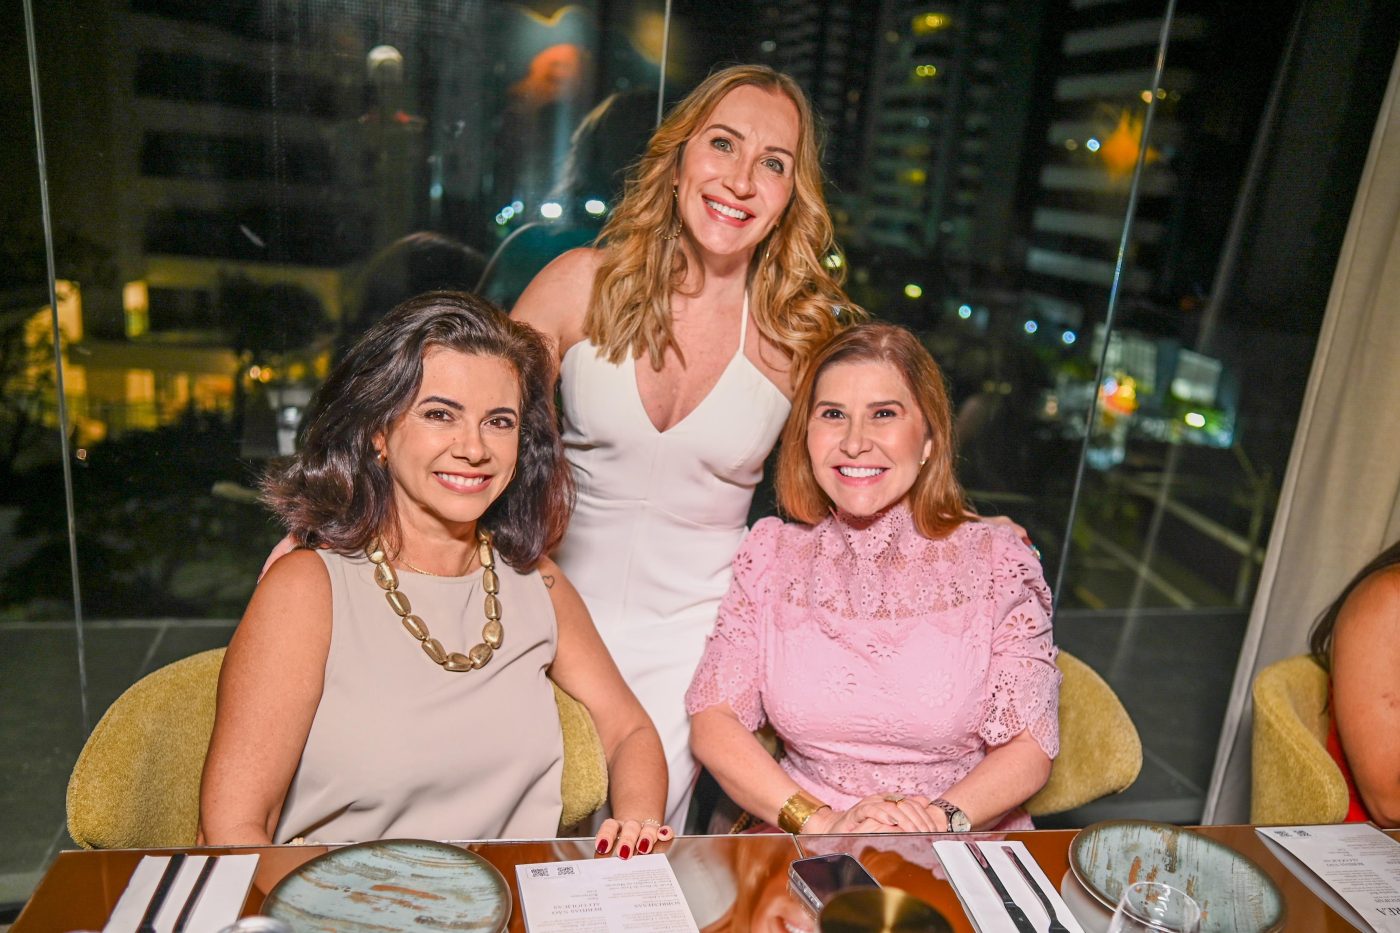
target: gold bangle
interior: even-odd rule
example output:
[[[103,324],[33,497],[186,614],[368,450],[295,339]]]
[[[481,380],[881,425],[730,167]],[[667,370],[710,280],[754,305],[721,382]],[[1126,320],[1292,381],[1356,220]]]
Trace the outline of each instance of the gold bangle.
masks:
[[[778,816],[779,827],[784,831],[794,835],[799,834],[812,815],[819,810],[829,808],[828,804],[823,803],[803,790],[799,790],[787,799],[780,810]]]

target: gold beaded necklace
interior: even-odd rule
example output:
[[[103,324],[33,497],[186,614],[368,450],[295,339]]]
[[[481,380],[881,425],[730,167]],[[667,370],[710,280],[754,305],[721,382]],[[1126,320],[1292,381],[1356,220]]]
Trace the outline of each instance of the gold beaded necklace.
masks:
[[[374,580],[385,592],[386,599],[408,632],[419,641],[425,653],[438,665],[450,672],[463,672],[483,667],[501,646],[504,632],[501,622],[501,604],[499,598],[499,580],[494,568],[494,554],[489,532],[478,529],[478,556],[483,569],[482,586],[485,593],[484,612],[487,620],[482,630],[482,642],[474,646],[465,654],[447,651],[437,639],[432,637],[425,621],[412,613],[410,601],[400,589],[397,575],[391,564],[380,538],[365,552],[374,567]]]

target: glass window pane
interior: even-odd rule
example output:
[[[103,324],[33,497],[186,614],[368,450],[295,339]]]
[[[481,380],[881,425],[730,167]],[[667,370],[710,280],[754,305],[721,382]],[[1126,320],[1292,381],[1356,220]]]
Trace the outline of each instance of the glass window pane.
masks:
[[[1318,3],[1237,5],[1186,1],[1176,4],[1160,81],[1153,77],[1167,4],[1161,0],[957,2],[751,2],[736,9],[676,12],[670,54],[692,84],[715,63],[759,59],[797,77],[825,121],[828,194],[852,296],[879,317],[913,327],[938,358],[953,391],[961,478],[982,511],[1007,513],[1030,530],[1058,596],[1057,640],[1108,677],[1139,724],[1148,755],[1137,787],[1114,802],[1059,818],[1063,823],[1126,815],[1196,820],[1342,233],[1397,43],[1394,5],[1361,2],[1341,23]]]
[[[5,208],[0,214],[0,424],[0,636],[0,738],[6,749],[10,775],[0,788],[0,836],[7,841],[0,859],[0,918],[23,901],[62,842],[64,791],[69,767],[84,738],[78,658],[58,412],[58,386],[27,57],[20,48],[0,68],[4,100],[0,171],[6,179]],[[69,354],[81,335],[73,330],[80,316],[78,290],[67,279],[58,284],[58,318],[64,352]],[[6,34],[22,42],[25,35],[23,7],[10,3],[0,15]]]
[[[655,122],[664,26],[664,0],[571,3],[224,0],[59,0],[33,5],[59,285],[74,449],[74,494],[91,679],[86,698],[94,720],[133,680],[170,661],[226,642],[280,533],[256,500],[256,477],[268,458],[291,451],[302,411],[335,358],[373,321],[402,299],[432,288],[476,289],[508,304],[554,254],[593,239],[617,193],[616,170],[636,156]],[[8,542],[2,639],[7,740],[24,762],[5,812],[23,818],[0,873],[21,900],[63,836],[63,787],[83,737],[67,569],[66,515],[56,465],[56,424],[45,370],[6,355],[33,398],[32,428],[7,415],[0,427],[0,455],[12,438],[19,445],[0,518]],[[31,115],[15,107],[5,117],[23,148],[4,153],[16,185],[6,228],[7,272],[6,311],[22,332],[46,302]],[[5,75],[11,100],[29,100],[29,78],[21,62]],[[24,35],[22,7],[11,12],[13,35]],[[7,381],[6,409],[22,410]]]

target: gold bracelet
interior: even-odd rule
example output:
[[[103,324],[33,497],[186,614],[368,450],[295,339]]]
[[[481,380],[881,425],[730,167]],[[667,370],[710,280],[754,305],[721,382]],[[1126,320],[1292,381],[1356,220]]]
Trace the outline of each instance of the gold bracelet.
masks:
[[[778,819],[779,827],[784,831],[794,835],[799,834],[812,815],[819,810],[829,808],[828,804],[823,803],[803,790],[799,790],[786,800],[779,812]]]

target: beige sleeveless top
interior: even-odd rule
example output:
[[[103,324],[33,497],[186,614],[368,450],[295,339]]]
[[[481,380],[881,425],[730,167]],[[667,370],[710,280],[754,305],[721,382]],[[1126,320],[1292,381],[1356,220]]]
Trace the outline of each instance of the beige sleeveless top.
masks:
[[[551,599],[539,572],[521,575],[497,559],[505,640],[486,667],[463,673],[447,672],[432,661],[403,627],[372,577],[369,561],[318,550],[328,569],[333,597],[332,634],[321,697],[300,762],[287,794],[274,842],[283,843],[300,836],[323,844],[406,837],[447,840],[555,837],[561,812],[562,734],[547,670],[556,655],[557,627]],[[461,578],[433,577],[399,570],[401,589],[446,649],[465,652],[480,641],[484,617],[480,570]]]

